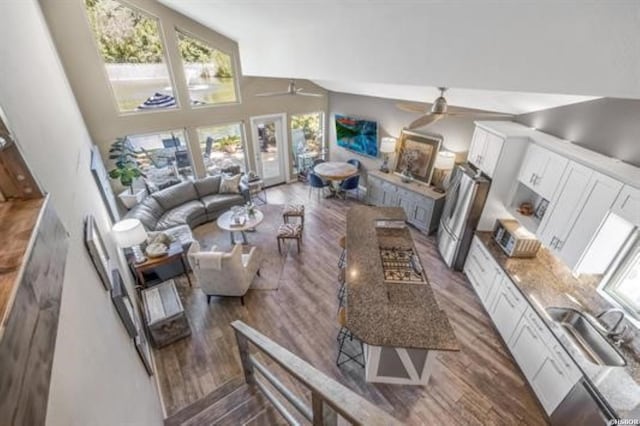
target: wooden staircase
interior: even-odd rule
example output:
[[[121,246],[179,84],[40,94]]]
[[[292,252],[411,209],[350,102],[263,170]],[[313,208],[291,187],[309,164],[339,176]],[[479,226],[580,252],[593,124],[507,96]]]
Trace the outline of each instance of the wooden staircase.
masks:
[[[181,410],[165,420],[165,426],[246,425],[297,425],[310,423],[314,426],[335,426],[342,424],[377,426],[390,426],[401,425],[394,418],[279,345],[241,321],[234,321],[231,325],[235,332],[242,367],[244,375],[227,382],[204,398]],[[250,352],[258,352],[272,361],[300,384],[310,391],[311,403],[294,394],[273,372],[271,367]]]
[[[169,426],[240,425],[252,426],[283,425],[288,424],[271,404],[255,386],[248,385],[242,377],[237,377],[227,382],[200,400],[184,408],[165,420],[165,426]]]

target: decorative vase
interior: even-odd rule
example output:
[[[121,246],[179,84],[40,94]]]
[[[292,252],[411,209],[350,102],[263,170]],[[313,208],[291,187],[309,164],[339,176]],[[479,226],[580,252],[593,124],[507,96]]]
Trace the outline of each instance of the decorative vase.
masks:
[[[407,168],[406,168],[402,171],[401,176],[401,178],[402,182],[407,183],[409,183],[413,181],[413,177],[409,169]]]

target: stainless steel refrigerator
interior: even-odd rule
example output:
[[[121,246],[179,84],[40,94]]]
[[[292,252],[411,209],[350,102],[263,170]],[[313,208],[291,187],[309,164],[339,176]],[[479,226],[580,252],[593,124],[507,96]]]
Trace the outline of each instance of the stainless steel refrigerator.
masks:
[[[468,164],[456,166],[453,172],[449,187],[447,190],[446,199],[437,234],[439,252],[447,265],[454,270],[462,270],[471,242],[485,203],[491,180]]]

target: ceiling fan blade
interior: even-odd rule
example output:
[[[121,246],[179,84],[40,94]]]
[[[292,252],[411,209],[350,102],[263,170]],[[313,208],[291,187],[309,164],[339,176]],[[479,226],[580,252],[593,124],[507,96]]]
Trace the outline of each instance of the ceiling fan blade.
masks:
[[[297,95],[313,97],[321,97],[325,96],[323,94],[307,92],[298,91],[296,94]]]
[[[424,114],[425,113],[427,109],[425,106],[417,104],[407,103],[402,102],[396,104],[396,107],[401,110],[409,112],[420,113]]]
[[[268,97],[277,96],[290,95],[290,93],[286,91],[282,92],[273,92],[261,93],[254,95],[257,97]]]
[[[484,112],[475,112],[471,111],[465,112],[461,111],[455,112],[450,111],[446,114],[450,116],[463,117],[480,117],[503,118],[511,118],[514,116],[511,114],[504,113]]]
[[[429,114],[421,117],[411,123],[408,127],[410,129],[415,129],[427,126],[443,118],[445,115],[437,114]]]

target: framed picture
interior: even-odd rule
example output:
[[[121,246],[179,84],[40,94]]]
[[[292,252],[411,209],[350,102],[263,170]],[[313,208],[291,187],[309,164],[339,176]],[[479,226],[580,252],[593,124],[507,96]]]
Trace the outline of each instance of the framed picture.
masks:
[[[140,326],[135,313],[133,303],[128,294],[118,268],[115,268],[111,271],[113,287],[111,291],[112,301],[130,337],[135,339],[138,334]]]
[[[149,376],[152,376],[154,373],[149,344],[144,333],[140,333],[134,339],[134,343],[139,356]]]
[[[99,276],[106,290],[112,290],[111,271],[111,262],[107,251],[105,247],[94,217],[90,215],[85,218],[85,245],[88,251]]]
[[[359,154],[374,157],[378,157],[378,139],[377,122],[358,119],[336,114],[335,119],[337,145],[355,152]]]
[[[91,152],[90,168],[95,181],[100,191],[103,201],[107,207],[112,222],[115,223],[120,220],[120,214],[117,206],[116,199],[113,193],[109,177],[101,156],[99,149],[96,145],[92,145]]]
[[[403,130],[399,138],[398,151],[395,172],[401,174],[407,169],[415,179],[428,183],[430,182],[436,158],[442,142],[442,137],[440,136],[420,133],[407,130]]]

